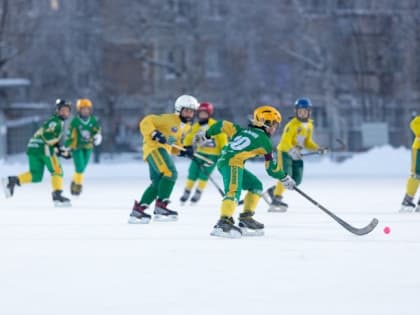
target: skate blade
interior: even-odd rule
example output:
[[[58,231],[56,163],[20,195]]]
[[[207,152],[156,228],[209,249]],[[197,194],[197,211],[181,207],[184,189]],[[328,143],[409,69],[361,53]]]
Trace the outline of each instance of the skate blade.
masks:
[[[8,180],[7,178],[2,178],[2,186],[4,191],[5,197],[6,198],[10,198],[12,196],[10,190],[7,188]]]
[[[71,203],[69,202],[62,202],[54,201],[54,206],[58,208],[66,208],[71,207]]]
[[[156,214],[153,216],[153,220],[157,222],[173,222],[178,220],[178,216],[176,215],[170,215],[168,216]]]
[[[225,232],[220,228],[214,228],[212,232],[209,234],[212,236],[227,238],[235,239],[237,238],[241,238],[242,236],[241,232],[240,232],[236,230],[232,230],[229,232]]]
[[[244,227],[240,227],[241,231],[243,236],[253,237],[258,236],[263,236],[264,234],[264,229],[260,229],[256,230],[250,229]]]
[[[151,220],[150,218],[138,218],[130,216],[128,220],[128,223],[131,224],[149,224]]]
[[[281,213],[287,212],[288,207],[278,206],[271,206],[268,208],[268,212],[272,212]]]
[[[420,207],[418,207],[416,208],[408,206],[401,206],[400,211],[399,209],[399,213],[411,213],[415,211],[419,211],[416,209]]]

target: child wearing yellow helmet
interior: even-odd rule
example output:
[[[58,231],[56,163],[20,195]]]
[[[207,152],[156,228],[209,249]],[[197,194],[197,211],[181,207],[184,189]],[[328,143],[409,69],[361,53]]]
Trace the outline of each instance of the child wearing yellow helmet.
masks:
[[[257,221],[253,218],[255,211],[263,189],[262,183],[255,175],[245,168],[245,162],[250,159],[260,155],[264,155],[266,171],[272,177],[281,180],[287,188],[293,189],[294,185],[294,181],[279,167],[273,159],[273,146],[270,138],[276,131],[281,121],[281,115],[273,106],[261,106],[256,109],[247,128],[242,128],[237,125],[227,121],[220,121],[209,128],[198,140],[203,141],[223,132],[227,134],[229,138],[229,143],[224,148],[218,162],[217,167],[223,178],[225,194],[222,203],[220,211],[220,218],[210,235],[214,236],[232,238],[238,238],[244,235],[263,235],[264,224]],[[234,225],[233,215],[239,199],[242,189],[247,191],[244,200],[244,207],[242,212],[239,217],[239,227]]]
[[[88,99],[78,99],[76,105],[78,115],[72,119],[67,135],[65,146],[71,149],[75,170],[75,171],[71,185],[71,194],[78,197],[82,191],[84,173],[89,162],[94,144],[96,147],[102,143],[101,127],[97,118],[92,114],[93,108],[92,102]]]

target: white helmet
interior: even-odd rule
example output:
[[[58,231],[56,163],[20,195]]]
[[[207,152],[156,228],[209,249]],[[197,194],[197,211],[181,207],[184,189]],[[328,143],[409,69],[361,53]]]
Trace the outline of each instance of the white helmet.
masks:
[[[199,106],[199,104],[196,98],[192,96],[188,95],[181,95],[176,99],[174,107],[175,107],[175,111],[179,113],[183,108],[194,109],[192,110],[197,110]]]

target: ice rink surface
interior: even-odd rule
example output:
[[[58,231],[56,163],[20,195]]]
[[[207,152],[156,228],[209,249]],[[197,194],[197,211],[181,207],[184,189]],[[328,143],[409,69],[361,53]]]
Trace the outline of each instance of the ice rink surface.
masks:
[[[87,174],[83,196],[73,202],[73,208],[60,209],[52,207],[48,173],[42,184],[19,187],[13,199],[0,198],[0,314],[244,314],[350,314],[355,315],[420,314],[420,214],[399,214],[398,210],[404,191],[409,168],[409,151],[384,149],[339,165],[329,162],[307,163],[303,190],[354,226],[365,226],[374,216],[380,220],[379,225],[371,234],[360,237],[351,234],[295,192],[287,192],[286,197],[291,209],[286,213],[268,213],[266,204],[261,200],[255,217],[266,225],[265,236],[235,240],[215,238],[208,236],[218,216],[221,197],[210,183],[199,205],[180,207],[178,201],[183,189],[187,166],[186,161],[178,160],[179,180],[170,205],[181,213],[178,222],[153,222],[148,225],[130,225],[126,223],[133,203],[148,184],[147,166],[140,161],[127,163],[115,161],[91,166]],[[23,161],[0,164],[0,176],[22,172],[27,168]],[[248,164],[259,175],[266,188],[274,183],[265,173],[261,162]],[[65,163],[66,195],[73,170],[71,164]],[[382,231],[385,226],[391,226],[391,233],[387,235]],[[220,176],[215,172],[215,177],[220,183]]]

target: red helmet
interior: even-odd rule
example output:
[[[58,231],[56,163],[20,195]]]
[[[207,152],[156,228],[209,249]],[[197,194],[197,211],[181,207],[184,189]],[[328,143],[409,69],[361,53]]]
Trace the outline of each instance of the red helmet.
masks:
[[[213,106],[212,104],[208,102],[203,102],[205,103],[200,103],[200,104],[197,111],[204,111],[208,113],[210,117],[211,115],[212,117],[214,110]]]

